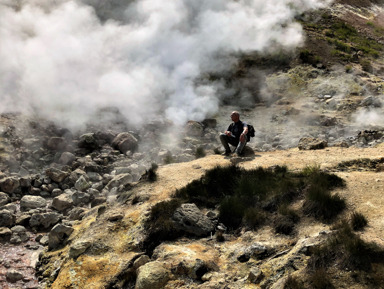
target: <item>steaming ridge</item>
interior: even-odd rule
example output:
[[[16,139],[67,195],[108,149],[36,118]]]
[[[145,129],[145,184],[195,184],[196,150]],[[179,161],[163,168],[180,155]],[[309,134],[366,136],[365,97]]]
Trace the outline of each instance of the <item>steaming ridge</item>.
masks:
[[[228,60],[228,55],[241,51],[270,51],[277,47],[294,48],[302,43],[303,37],[300,25],[292,21],[295,15],[309,9],[321,7],[326,2],[309,0],[292,3],[288,1],[261,1],[257,0],[241,1],[195,1],[191,3],[182,0],[166,2],[148,0],[135,2],[113,1],[106,3],[99,1],[38,1],[0,1],[0,57],[4,60],[0,65],[0,75],[1,79],[0,96],[2,103],[1,112],[16,111],[32,114],[38,114],[73,128],[80,127],[100,108],[116,106],[135,126],[161,114],[179,125],[190,119],[201,119],[216,112],[219,102],[217,92],[220,82],[201,85],[195,83],[195,78],[207,71],[214,71],[218,67],[223,68],[233,62]]]

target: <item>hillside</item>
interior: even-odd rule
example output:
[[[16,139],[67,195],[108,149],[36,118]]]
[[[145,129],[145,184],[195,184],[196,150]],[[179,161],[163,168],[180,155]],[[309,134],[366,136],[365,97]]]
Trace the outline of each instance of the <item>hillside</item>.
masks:
[[[151,261],[168,270],[171,280],[165,288],[217,288],[223,284],[232,288],[259,288],[258,282],[251,282],[249,276],[256,267],[263,272],[262,283],[269,288],[283,288],[281,284],[289,274],[296,276],[307,276],[306,265],[309,257],[296,252],[306,246],[311,246],[325,239],[331,231],[331,224],[319,222],[311,217],[303,217],[296,231],[293,235],[275,234],[272,228],[267,225],[256,231],[243,231],[239,234],[224,233],[225,242],[218,242],[215,237],[197,238],[184,238],[162,244],[156,249]],[[190,162],[163,166],[158,170],[158,180],[153,183],[143,183],[132,189],[132,195],[146,196],[147,201],[131,204],[109,206],[103,214],[98,216],[93,215],[74,225],[75,231],[70,237],[68,246],[60,250],[45,254],[43,263],[49,260],[48,266],[42,266],[54,270],[59,263],[60,272],[51,288],[66,288],[74,285],[85,288],[120,288],[118,284],[126,284],[121,288],[131,288],[128,284],[132,262],[142,254],[139,244],[143,233],[143,220],[152,204],[169,199],[174,192],[193,180],[202,176],[204,172],[218,165],[223,166],[230,165],[231,160],[215,155]],[[317,164],[324,170],[334,172],[346,181],[346,188],[335,191],[347,200],[347,209],[340,217],[348,218],[353,211],[362,212],[369,221],[369,226],[359,234],[364,240],[384,246],[382,220],[383,205],[381,194],[383,187],[383,172],[360,164],[341,170],[337,166],[342,162],[367,159],[376,160],[381,159],[383,154],[383,146],[372,148],[359,149],[353,148],[331,148],[315,151],[301,151],[294,149],[283,151],[259,153],[243,161],[239,165],[248,169],[260,166],[267,167],[286,164],[292,171]],[[375,284],[360,271],[330,271],[328,277],[336,288],[348,287],[359,288],[372,288]],[[277,250],[275,257],[264,259],[252,259],[245,263],[239,262],[237,258],[242,251],[256,244]],[[84,253],[74,260],[68,257],[70,248],[81,241],[92,240],[93,244],[100,247],[107,246],[109,251],[100,254]],[[193,280],[192,273],[174,272],[182,262],[190,270],[197,266],[197,259],[209,267],[205,282]],[[121,215],[121,220],[111,221],[110,216]],[[292,258],[297,260],[294,267],[287,266]],[[380,265],[371,275],[381,275]],[[355,274],[362,275],[356,281]],[[301,201],[294,206],[301,206]]]
[[[70,127],[78,120],[72,110],[66,124],[65,105],[52,103],[42,96],[33,101],[33,113],[28,115],[6,110],[0,115],[0,255],[0,288],[101,288],[168,288],[239,288],[384,288],[384,238],[382,193],[384,189],[384,110],[384,2],[379,0],[339,0],[321,9],[309,9],[277,24],[272,32],[284,38],[283,29],[291,25],[303,33],[304,39],[293,48],[283,44],[288,39],[273,39],[268,46],[254,50],[236,48],[227,55],[219,54],[227,64],[215,63],[212,69],[205,68],[197,75],[175,69],[188,80],[170,87],[157,84],[142,90],[151,97],[141,95],[140,86],[134,82],[153,81],[152,71],[163,75],[150,51],[154,47],[131,52],[132,43],[123,47],[133,55],[152,59],[142,67],[136,66],[132,82],[135,101],[122,101],[124,94],[130,94],[123,81],[93,90],[94,72],[105,69],[98,61],[84,68],[80,60],[69,55],[74,51],[64,49],[69,65],[78,68],[82,75],[66,70],[66,60],[53,56],[63,74],[40,85],[11,76],[7,87],[19,82],[25,85],[4,96],[4,103],[25,103],[20,99],[7,99],[12,93],[51,94],[50,86],[55,86],[55,99],[66,99],[74,87],[86,95],[76,77],[83,79],[93,98],[78,102],[68,97],[70,107],[80,112],[79,121],[97,103],[93,118],[74,129]],[[218,135],[230,123],[229,113],[234,110],[240,111],[242,119],[254,125],[257,134],[247,146],[244,157],[223,157]],[[123,31],[123,10],[132,2],[110,1],[108,5],[97,1],[82,1],[90,6],[80,10],[82,17],[99,18],[87,28],[108,28],[109,38],[115,29]],[[242,188],[232,189],[218,197],[214,191],[200,189],[205,184],[211,189],[230,182],[232,175],[220,175],[209,182],[206,173],[231,167],[248,177],[257,172],[266,177],[250,184],[244,176]],[[309,183],[318,175],[335,182],[324,190],[339,206],[331,202],[321,209],[332,217],[326,217],[308,207],[309,193],[313,188],[323,190],[323,183]],[[179,126],[166,110],[175,104],[168,100],[161,104],[164,95],[176,89],[184,98],[175,102],[192,114],[181,113],[182,117],[197,116]],[[125,70],[119,70],[124,57],[103,38],[103,44],[108,47],[105,60],[108,74],[113,67],[118,80]],[[179,78],[170,67],[186,51],[171,50],[176,58],[164,64],[171,72],[160,81],[173,83]],[[39,33],[49,26],[44,24],[34,31],[22,27],[22,37],[39,40]],[[349,225],[359,213],[368,221],[368,225],[352,231]],[[102,90],[114,100],[104,109],[97,93]],[[237,199],[244,190],[248,204],[241,204],[240,211],[249,209],[249,215],[239,214]],[[264,187],[263,180],[274,179],[270,190],[258,196],[258,186]],[[81,46],[76,33],[68,27],[69,43]],[[208,109],[202,120],[200,112],[212,107],[212,90],[219,107],[214,112]],[[176,35],[149,43],[160,49]],[[56,17],[61,14],[47,4],[43,13]],[[196,98],[188,89],[191,82],[204,97]],[[16,11],[31,11],[16,4],[4,3]],[[72,15],[75,11],[71,3],[61,13]],[[323,144],[319,147],[306,147],[308,139]],[[193,14],[202,7],[195,7],[187,19],[194,24]],[[95,43],[96,35],[90,33],[87,45]],[[177,215],[190,214],[190,219],[175,220]],[[50,72],[49,60],[41,64]],[[83,49],[75,53],[76,57],[89,50]],[[275,186],[287,189],[276,193]],[[66,87],[56,88],[61,83],[71,84]],[[181,31],[191,32],[183,24]],[[213,52],[209,57],[219,57]]]

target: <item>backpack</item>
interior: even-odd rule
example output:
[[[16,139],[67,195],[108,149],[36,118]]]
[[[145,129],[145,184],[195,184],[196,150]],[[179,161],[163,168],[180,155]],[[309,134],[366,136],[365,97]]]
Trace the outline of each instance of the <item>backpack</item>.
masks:
[[[255,130],[253,126],[249,124],[247,124],[248,128],[247,138],[247,142],[249,142],[251,137],[254,137],[255,135]]]

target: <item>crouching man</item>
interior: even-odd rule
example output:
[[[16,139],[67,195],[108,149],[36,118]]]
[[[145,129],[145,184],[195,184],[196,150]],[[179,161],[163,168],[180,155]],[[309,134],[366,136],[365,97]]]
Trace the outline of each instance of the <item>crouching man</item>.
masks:
[[[229,144],[236,147],[234,151],[237,155],[241,155],[246,144],[247,140],[248,127],[246,123],[241,121],[239,112],[233,111],[231,114],[231,120],[233,121],[225,132],[220,134],[220,138],[221,142],[224,147],[225,151],[223,154],[227,156],[231,154],[231,150]]]

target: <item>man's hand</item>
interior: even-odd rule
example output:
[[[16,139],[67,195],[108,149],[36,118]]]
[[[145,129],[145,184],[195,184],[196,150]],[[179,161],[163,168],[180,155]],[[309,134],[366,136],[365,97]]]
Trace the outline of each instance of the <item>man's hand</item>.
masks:
[[[247,134],[242,133],[240,136],[240,142],[242,142],[242,143],[246,141],[247,140],[246,135]]]
[[[231,136],[231,132],[229,131],[225,131],[225,133],[227,136]]]

